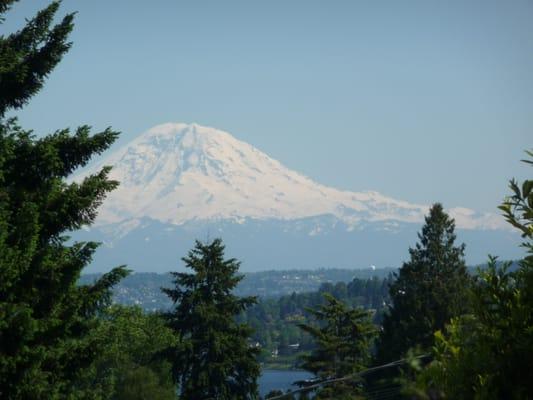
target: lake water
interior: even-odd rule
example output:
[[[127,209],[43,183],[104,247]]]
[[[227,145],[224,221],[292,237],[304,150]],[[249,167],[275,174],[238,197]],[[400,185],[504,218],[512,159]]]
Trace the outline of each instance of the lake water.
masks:
[[[268,370],[263,370],[261,375],[258,380],[260,394],[262,397],[269,393],[272,390],[278,389],[284,392],[289,388],[293,390],[297,389],[298,387],[292,385],[294,381],[309,379],[311,379],[315,376],[309,372],[303,371]]]

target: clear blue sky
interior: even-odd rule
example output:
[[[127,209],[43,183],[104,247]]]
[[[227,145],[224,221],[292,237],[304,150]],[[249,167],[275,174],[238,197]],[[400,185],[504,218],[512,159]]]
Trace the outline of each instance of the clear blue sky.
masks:
[[[397,198],[420,203],[443,202],[445,206],[464,206],[483,211],[493,211],[507,190],[508,177],[524,178],[528,170],[519,163],[523,149],[533,147],[533,2],[524,0],[502,1],[172,1],[87,1],[63,0],[62,12],[78,11],[71,51],[51,76],[45,88],[19,115],[22,125],[40,135],[63,127],[90,124],[99,129],[110,125],[123,132],[121,144],[154,125],[170,121],[195,122],[227,130],[289,166],[322,183],[350,190],[375,190]],[[0,30],[4,34],[18,28],[46,1],[24,0],[14,6]]]

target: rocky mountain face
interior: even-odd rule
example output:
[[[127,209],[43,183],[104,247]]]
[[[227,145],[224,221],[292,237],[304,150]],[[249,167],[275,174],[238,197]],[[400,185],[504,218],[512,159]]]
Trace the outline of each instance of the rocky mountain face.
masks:
[[[428,206],[393,199],[375,192],[352,192],[338,190],[318,183],[288,168],[252,146],[236,139],[227,132],[194,124],[168,123],[152,128],[107,158],[83,171],[73,179],[77,180],[97,171],[104,165],[113,165],[112,178],[121,182],[119,188],[110,194],[102,206],[94,227],[74,235],[78,239],[95,239],[105,242],[92,268],[96,270],[109,267],[108,263],[128,263],[133,269],[148,271],[163,271],[178,268],[178,259],[192,246],[194,238],[203,239],[221,236],[228,245],[228,251],[245,262],[244,268],[250,270],[273,268],[298,268],[364,266],[375,264],[396,266],[407,256],[407,247],[416,241],[416,235]],[[506,256],[516,243],[516,238],[508,230],[502,218],[492,214],[482,214],[466,208],[454,208],[447,211],[455,218],[457,227],[475,242],[473,252],[503,250]],[[497,249],[489,246],[489,242],[495,242]],[[385,255],[383,244],[388,244]]]

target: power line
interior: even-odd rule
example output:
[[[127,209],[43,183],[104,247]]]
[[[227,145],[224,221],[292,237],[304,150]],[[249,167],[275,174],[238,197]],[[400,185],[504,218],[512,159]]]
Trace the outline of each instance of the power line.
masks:
[[[430,357],[430,354],[425,354],[406,359],[402,359],[378,366],[369,368],[363,371],[356,373],[337,378],[331,379],[327,379],[299,389],[280,395],[274,397],[270,397],[269,400],[276,400],[285,398],[290,396],[296,393],[310,391],[329,384],[351,380],[365,376],[376,371],[397,366],[402,365],[409,361],[418,359],[422,359]]]

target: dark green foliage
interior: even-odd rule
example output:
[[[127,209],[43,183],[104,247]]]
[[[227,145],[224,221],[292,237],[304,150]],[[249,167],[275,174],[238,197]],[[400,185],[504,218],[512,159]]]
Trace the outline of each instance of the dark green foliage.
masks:
[[[215,239],[212,243],[205,244],[197,241],[195,246],[183,260],[187,268],[193,269],[193,273],[173,273],[175,289],[162,289],[176,304],[175,310],[167,314],[168,326],[178,335],[179,343],[168,351],[175,381],[179,388],[181,399],[244,399],[257,398],[257,381],[260,371],[259,365],[256,360],[257,350],[247,343],[252,330],[246,325],[237,323],[234,318],[257,300],[252,297],[239,298],[231,293],[243,276],[237,274],[239,263],[234,259],[224,260],[224,247],[220,239]]]
[[[33,18],[29,20],[21,30],[7,36],[0,37],[0,115],[1,118],[9,108],[20,108],[35,94],[40,90],[47,76],[59,62],[70,47],[68,37],[73,27],[73,14],[67,14],[59,24],[51,26],[53,18],[59,7],[59,2],[51,2],[48,7],[42,10]],[[10,0],[2,0],[0,4],[0,16],[6,12],[14,1]]]
[[[168,385],[162,386],[159,377],[150,368],[144,367],[140,367],[133,369],[124,372],[123,381],[122,381],[116,396],[116,400],[168,400],[177,399],[173,385]]]
[[[82,387],[96,397],[118,399],[173,399],[177,398],[175,386],[172,380],[170,363],[163,359],[162,354],[168,347],[175,345],[176,341],[172,331],[165,326],[165,322],[160,314],[145,314],[139,307],[112,306],[100,316],[100,323],[93,333],[99,344],[101,350],[92,366],[84,372],[84,380],[77,383],[80,388]]]
[[[0,392],[12,398],[43,398],[55,396],[74,390],[70,385],[93,359],[96,349],[89,334],[96,324],[96,313],[110,301],[110,288],[127,274],[124,268],[117,268],[105,275],[92,285],[76,286],[81,271],[90,261],[98,244],[92,242],[67,245],[65,233],[93,221],[97,207],[107,192],[115,187],[117,183],[107,179],[108,168],[80,183],[67,184],[63,181],[75,167],[84,165],[92,154],[100,153],[115,140],[116,134],[109,130],[89,138],[87,127],[82,127],[71,137],[65,131],[37,140],[11,121],[4,121],[0,126],[0,335]]]
[[[102,152],[115,141],[117,134],[110,129],[90,137],[88,127],[78,128],[73,136],[64,130],[40,139],[19,127],[14,119],[7,120],[2,117],[8,109],[20,107],[42,87],[43,80],[61,58],[69,46],[66,39],[72,27],[72,15],[67,15],[59,25],[49,27],[59,4],[54,2],[26,24],[21,31],[6,37],[0,37],[0,398],[16,399],[73,398],[93,397],[90,393],[78,389],[77,383],[100,350],[96,339],[90,334],[98,324],[96,316],[110,301],[110,288],[128,273],[124,268],[116,268],[92,285],[76,286],[81,271],[89,262],[98,244],[89,242],[68,245],[65,233],[91,223],[98,207],[107,192],[116,187],[117,183],[108,179],[108,168],[80,183],[67,184],[64,179],[77,168],[85,165],[91,157]],[[5,12],[13,1],[1,1],[0,12]]]
[[[254,343],[259,343],[263,351],[260,356],[260,360],[270,364],[274,367],[287,366],[298,366],[297,352],[308,351],[315,349],[315,344],[311,336],[296,326],[300,323],[310,324],[313,320],[313,315],[307,309],[315,309],[325,304],[324,294],[327,293],[351,307],[362,307],[372,311],[374,322],[379,323],[388,297],[389,285],[392,281],[392,277],[384,279],[375,277],[370,279],[362,279],[354,278],[350,283],[339,282],[335,284],[329,283],[322,284],[318,291],[303,293],[295,293],[275,299],[262,299],[255,305],[249,308],[239,317],[239,321],[248,323],[254,330],[252,337]],[[271,352],[277,349],[279,353],[277,357],[272,357]],[[296,349],[289,345],[298,345]]]
[[[409,249],[410,260],[403,265],[395,281],[390,285],[391,309],[384,317],[383,329],[378,342],[378,361],[383,363],[399,359],[404,356],[408,349],[417,346],[427,349],[433,344],[433,333],[437,330],[442,329],[453,317],[461,315],[469,309],[469,288],[471,279],[467,273],[464,260],[464,245],[455,246],[454,220],[448,217],[439,203],[431,207],[415,248]]]
[[[372,340],[376,332],[371,320],[369,312],[359,308],[348,308],[345,304],[328,294],[324,294],[326,303],[316,310],[310,310],[320,325],[316,326],[304,324],[300,325],[303,330],[309,333],[316,343],[316,349],[310,354],[303,357],[303,368],[313,373],[321,380],[340,378],[348,376],[364,369],[370,358],[370,348]],[[320,399],[336,398],[341,399],[352,399],[357,398],[357,394],[361,392],[361,382],[358,378],[326,385],[318,390],[315,398]]]
[[[480,271],[473,288],[473,308],[471,313],[453,320],[446,330],[435,333],[436,345],[433,352],[435,360],[418,374],[416,383],[410,389],[419,398],[430,399],[523,399],[530,398],[533,391],[533,371],[531,367],[533,354],[533,180],[526,180],[520,189],[516,181],[511,181],[512,196],[506,199],[500,208],[509,222],[521,232],[525,241],[523,245],[527,252],[516,271],[509,272],[509,262],[498,268],[495,257],[490,257],[488,269]],[[533,164],[533,161],[527,160],[527,164]],[[533,157],[533,153],[528,152],[529,156]]]
[[[115,140],[116,134],[109,130],[89,138],[87,128],[81,128],[71,137],[65,131],[37,140],[12,121],[4,121],[0,126],[0,386],[0,392],[10,398],[44,398],[56,396],[75,390],[71,385],[91,362],[97,350],[89,334],[96,324],[96,315],[110,300],[110,288],[128,273],[124,268],[117,268],[105,275],[92,285],[76,286],[81,271],[90,261],[98,244],[92,242],[67,245],[65,233],[93,221],[97,207],[107,192],[115,187],[117,183],[107,179],[108,168],[80,183],[67,184],[63,181],[75,167],[84,165],[92,154],[100,153]]]

